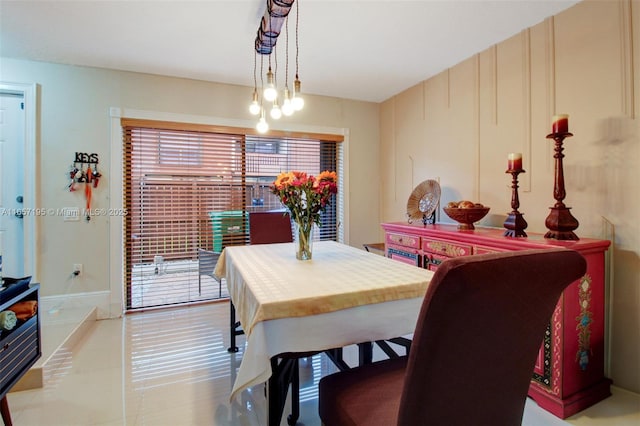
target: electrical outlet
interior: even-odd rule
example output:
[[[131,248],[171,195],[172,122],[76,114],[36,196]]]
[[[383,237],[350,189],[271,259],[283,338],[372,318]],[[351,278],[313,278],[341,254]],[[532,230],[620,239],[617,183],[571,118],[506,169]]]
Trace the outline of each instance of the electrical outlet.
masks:
[[[83,265],[81,264],[73,264],[73,274],[77,276],[82,274],[83,270]]]

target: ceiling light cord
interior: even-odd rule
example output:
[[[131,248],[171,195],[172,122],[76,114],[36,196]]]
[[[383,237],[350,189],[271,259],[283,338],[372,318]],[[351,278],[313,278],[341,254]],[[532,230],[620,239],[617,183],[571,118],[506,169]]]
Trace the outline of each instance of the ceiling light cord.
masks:
[[[270,102],[274,102],[277,97],[277,90],[275,85],[274,76],[271,65],[271,54],[269,54],[269,68],[267,74],[267,84],[264,89],[263,96],[266,101]],[[269,30],[271,33],[272,27],[271,16],[269,13]],[[268,2],[270,0],[267,0],[267,8],[269,7]]]
[[[301,83],[299,79],[299,3],[300,2],[296,1],[296,26],[295,33],[296,55],[296,70],[294,84],[294,90],[293,94],[292,103],[294,110],[298,111],[303,109],[304,105],[304,100],[301,95]]]
[[[254,85],[254,89],[252,97],[252,101],[249,107],[249,112],[253,115],[259,115],[261,107],[258,102],[257,79],[257,74],[256,76],[257,68],[257,53],[254,48],[254,64],[253,71]]]
[[[265,111],[263,106],[263,102],[264,96],[260,102],[260,118],[256,126],[257,131],[260,133],[266,133],[270,127],[266,121],[265,115]],[[264,64],[264,58],[261,54],[261,70],[260,74],[261,78],[261,89],[264,88],[263,72]]]
[[[283,95],[283,101],[281,109],[283,115],[287,116],[291,116],[295,111],[291,102],[290,92],[288,87],[289,59],[289,39],[288,16],[285,22],[285,85]]]
[[[275,92],[276,96],[273,100],[273,104],[270,113],[271,118],[278,121],[282,116],[282,111],[279,105],[277,97],[277,74],[278,70],[277,53],[277,45],[273,48],[274,60],[274,81],[273,88]]]

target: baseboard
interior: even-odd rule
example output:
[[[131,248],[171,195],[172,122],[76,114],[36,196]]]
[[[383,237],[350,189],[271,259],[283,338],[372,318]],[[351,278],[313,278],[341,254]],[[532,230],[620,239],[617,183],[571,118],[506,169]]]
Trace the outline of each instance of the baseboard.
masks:
[[[88,292],[49,296],[41,297],[39,302],[41,309],[47,312],[52,312],[66,308],[73,309],[91,307],[97,308],[97,319],[103,319],[119,317],[122,313],[116,309],[116,305],[112,306],[111,299],[111,293],[108,291],[99,291],[97,292]]]

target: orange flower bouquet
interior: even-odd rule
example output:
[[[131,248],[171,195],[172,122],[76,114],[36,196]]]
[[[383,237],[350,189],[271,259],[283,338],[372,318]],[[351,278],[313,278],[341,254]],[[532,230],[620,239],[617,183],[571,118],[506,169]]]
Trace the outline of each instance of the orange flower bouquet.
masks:
[[[337,172],[323,171],[316,177],[300,171],[291,171],[279,174],[270,188],[272,193],[278,196],[283,205],[289,210],[296,228],[294,235],[296,240],[296,257],[301,260],[308,260],[312,258],[312,237],[311,233],[314,224],[320,226],[320,215],[330,204],[332,195],[337,193]]]

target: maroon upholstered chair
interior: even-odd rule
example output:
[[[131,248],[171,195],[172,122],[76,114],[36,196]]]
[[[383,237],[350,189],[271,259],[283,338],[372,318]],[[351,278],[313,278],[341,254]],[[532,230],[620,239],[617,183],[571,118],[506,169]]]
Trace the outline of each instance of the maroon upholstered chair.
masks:
[[[586,262],[578,252],[565,249],[550,249],[486,254],[449,259],[441,264],[428,287],[417,322],[409,357],[381,361],[324,377],[319,384],[319,415],[326,426],[353,425],[398,425],[407,426],[430,425],[521,425],[526,398],[536,359],[545,331],[562,291],[586,272]]]
[[[292,226],[290,217],[288,212],[276,211],[271,211],[267,212],[251,212],[249,215],[249,224],[250,244],[260,244],[279,243],[292,242]]]

